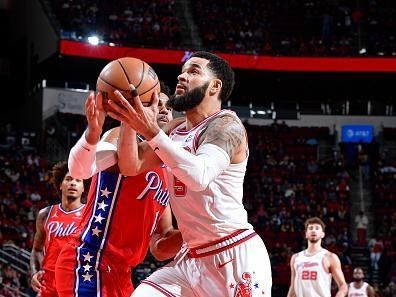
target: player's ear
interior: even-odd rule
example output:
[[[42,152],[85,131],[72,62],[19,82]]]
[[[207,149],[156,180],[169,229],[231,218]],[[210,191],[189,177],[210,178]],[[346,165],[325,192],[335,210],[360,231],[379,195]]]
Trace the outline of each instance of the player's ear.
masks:
[[[210,84],[209,87],[209,91],[210,95],[213,95],[219,92],[220,92],[220,90],[222,86],[222,81],[219,79],[213,79]]]

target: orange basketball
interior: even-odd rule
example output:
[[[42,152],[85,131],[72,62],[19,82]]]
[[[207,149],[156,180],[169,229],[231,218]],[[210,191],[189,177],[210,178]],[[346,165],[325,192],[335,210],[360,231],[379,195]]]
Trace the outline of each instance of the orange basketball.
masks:
[[[134,85],[143,105],[148,105],[151,101],[153,92],[155,91],[160,92],[160,84],[157,75],[151,66],[145,62],[137,58],[129,57],[124,57],[110,62],[101,71],[97,80],[96,90],[101,92],[103,96],[103,106],[106,111],[110,111],[111,107],[107,102],[109,99],[116,102],[119,100],[114,94],[114,90],[119,90],[128,101],[133,98],[132,97],[129,86],[130,84]]]

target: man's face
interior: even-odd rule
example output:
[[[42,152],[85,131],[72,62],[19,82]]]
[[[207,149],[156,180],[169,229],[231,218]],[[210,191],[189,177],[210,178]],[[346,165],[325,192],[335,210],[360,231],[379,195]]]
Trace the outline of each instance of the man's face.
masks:
[[[175,92],[169,100],[168,105],[177,111],[184,111],[195,108],[197,106],[202,102],[206,94],[209,85],[214,76],[208,67],[209,61],[205,59],[196,57],[192,57],[183,65],[182,72],[178,77],[178,81]]]
[[[359,268],[355,268],[353,272],[353,276],[354,280],[359,281],[364,279],[364,274],[363,270]]]
[[[324,236],[324,232],[321,225],[319,224],[311,224],[307,226],[306,234],[306,238],[309,242],[314,243],[315,243],[321,240]]]
[[[172,120],[173,118],[172,113],[172,109],[166,106],[169,99],[168,96],[163,93],[159,93],[159,105],[158,103],[159,112],[157,116],[157,122],[160,127],[162,127]]]
[[[65,176],[60,186],[60,190],[62,194],[62,196],[67,198],[69,202],[71,202],[81,198],[81,196],[84,191],[84,187],[83,180],[81,179],[76,179],[71,176],[69,172],[65,175]]]

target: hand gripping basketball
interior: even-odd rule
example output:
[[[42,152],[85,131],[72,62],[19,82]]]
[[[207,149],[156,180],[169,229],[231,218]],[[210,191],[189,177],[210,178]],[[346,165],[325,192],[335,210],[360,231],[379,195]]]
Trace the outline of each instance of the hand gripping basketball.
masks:
[[[157,123],[159,97],[156,91],[153,92],[151,104],[148,106],[144,106],[135,88],[131,83],[130,88],[130,92],[132,99],[127,100],[119,90],[115,91],[114,94],[118,101],[109,100],[108,103],[112,110],[108,114],[113,118],[129,125],[129,126],[148,140],[157,135],[160,129]]]

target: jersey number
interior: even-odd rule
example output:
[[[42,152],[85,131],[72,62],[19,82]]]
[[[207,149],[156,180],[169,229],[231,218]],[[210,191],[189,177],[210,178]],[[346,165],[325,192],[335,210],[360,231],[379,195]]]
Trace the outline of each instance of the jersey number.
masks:
[[[302,271],[302,276],[301,274],[302,280],[316,280],[317,278],[317,271],[313,271],[306,270]]]
[[[174,193],[176,197],[184,197],[186,194],[187,190],[186,185],[182,182],[176,177],[174,175]]]

